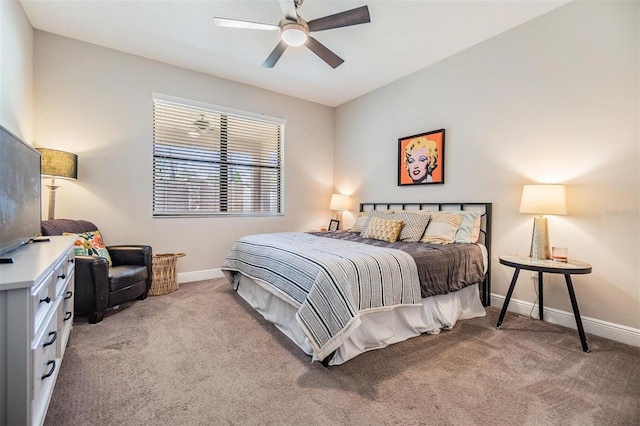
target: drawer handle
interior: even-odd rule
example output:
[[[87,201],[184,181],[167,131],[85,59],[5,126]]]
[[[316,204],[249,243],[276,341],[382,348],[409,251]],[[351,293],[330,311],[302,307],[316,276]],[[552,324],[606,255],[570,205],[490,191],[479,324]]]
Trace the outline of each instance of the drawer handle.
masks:
[[[47,365],[51,365],[50,371],[46,373],[47,374],[42,375],[41,380],[43,380],[51,376],[55,370],[56,363],[55,360],[51,360],[47,362]]]
[[[49,296],[45,297],[47,298],[42,299],[41,298],[39,302],[42,303],[42,302],[49,303],[51,302],[51,297]]]
[[[63,320],[64,321],[65,321],[69,320],[72,316],[73,315],[72,312],[67,311],[65,314],[65,316]]]
[[[68,292],[66,293],[64,299],[66,300],[70,299],[73,295],[74,294],[70,291],[66,291]]]
[[[57,331],[53,331],[49,333],[49,336],[53,336],[50,341],[46,342],[43,344],[43,348],[48,346],[54,343],[57,339]]]
[[[63,273],[63,274],[56,277],[59,279],[65,279],[66,277],[67,276]]]
[[[70,259],[68,259],[69,264],[70,263],[74,263],[74,258]]]

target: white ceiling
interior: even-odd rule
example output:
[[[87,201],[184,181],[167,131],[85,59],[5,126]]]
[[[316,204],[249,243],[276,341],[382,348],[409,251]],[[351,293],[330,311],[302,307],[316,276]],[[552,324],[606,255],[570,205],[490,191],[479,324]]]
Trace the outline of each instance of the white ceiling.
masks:
[[[337,106],[472,46],[565,4],[571,0],[415,0],[411,1],[395,0],[305,0],[298,12],[307,21],[364,5],[369,7],[371,23],[312,33],[315,38],[346,61],[334,70],[305,47],[289,47],[273,69],[260,68],[262,63],[280,40],[278,32],[215,27],[213,16],[276,24],[284,17],[278,0],[25,0],[20,1],[33,28],[152,59],[330,106]]]

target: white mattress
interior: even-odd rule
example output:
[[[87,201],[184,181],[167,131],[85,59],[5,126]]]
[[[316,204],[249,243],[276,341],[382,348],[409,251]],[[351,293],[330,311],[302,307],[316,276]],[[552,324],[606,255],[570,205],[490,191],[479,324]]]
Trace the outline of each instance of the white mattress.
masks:
[[[456,292],[422,299],[422,306],[401,306],[388,310],[361,313],[361,324],[336,351],[328,365],[339,365],[366,351],[377,349],[415,337],[423,333],[436,334],[443,329],[451,329],[457,321],[487,315],[480,300],[478,285],[473,285]],[[307,354],[312,356],[312,360],[322,361],[317,359],[311,346],[307,341],[295,318],[297,307],[272,293],[266,285],[259,283],[244,275],[239,274],[235,276],[238,281],[238,294],[266,319],[271,322]]]

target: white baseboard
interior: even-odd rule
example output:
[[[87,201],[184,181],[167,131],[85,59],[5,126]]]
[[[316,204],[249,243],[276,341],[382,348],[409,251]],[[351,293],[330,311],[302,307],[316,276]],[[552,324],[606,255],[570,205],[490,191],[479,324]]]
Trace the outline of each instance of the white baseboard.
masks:
[[[586,333],[589,333],[623,343],[635,346],[640,347],[640,330],[626,326],[588,317],[581,315],[583,326]],[[575,319],[573,312],[568,312],[552,308],[544,307],[544,319],[549,322],[577,330]],[[508,311],[528,316],[538,318],[538,309],[537,304],[532,313],[533,303],[512,298],[509,304]],[[497,295],[492,293],[491,298],[491,306],[500,308],[504,305],[505,296]]]
[[[210,279],[223,278],[224,274],[222,273],[221,269],[217,268],[217,269],[206,270],[189,272],[177,273],[177,279],[179,284],[198,281],[206,280]]]

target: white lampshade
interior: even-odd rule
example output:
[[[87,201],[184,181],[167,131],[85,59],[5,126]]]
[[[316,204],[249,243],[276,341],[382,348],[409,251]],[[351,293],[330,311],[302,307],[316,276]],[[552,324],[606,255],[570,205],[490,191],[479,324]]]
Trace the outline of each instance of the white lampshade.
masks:
[[[330,209],[333,210],[348,210],[349,206],[349,198],[347,195],[339,194],[333,194],[331,197],[330,205]]]
[[[543,185],[524,185],[522,193],[520,208],[520,213],[530,213],[542,215],[542,214],[563,215],[567,214],[565,190],[565,185]]]

